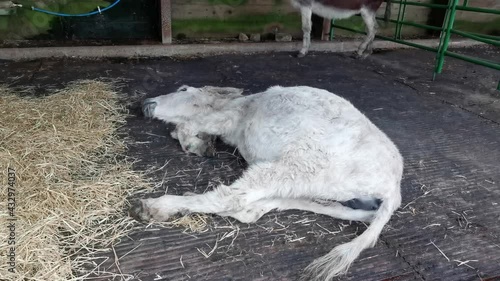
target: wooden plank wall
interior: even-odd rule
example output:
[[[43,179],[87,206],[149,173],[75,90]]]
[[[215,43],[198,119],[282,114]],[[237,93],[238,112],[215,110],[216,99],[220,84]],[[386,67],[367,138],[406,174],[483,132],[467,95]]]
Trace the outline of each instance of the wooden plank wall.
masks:
[[[286,32],[298,35],[301,33],[300,22],[300,15],[290,4],[289,0],[172,0],[172,21],[174,38],[180,34],[193,38],[202,37],[222,38],[227,37],[236,37],[240,32],[247,33],[260,33],[262,34],[276,32]]]

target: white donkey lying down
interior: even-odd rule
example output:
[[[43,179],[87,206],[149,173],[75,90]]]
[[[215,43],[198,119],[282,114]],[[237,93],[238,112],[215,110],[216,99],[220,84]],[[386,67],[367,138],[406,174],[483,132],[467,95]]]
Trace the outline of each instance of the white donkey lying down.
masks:
[[[203,194],[191,196],[166,195],[161,197],[139,200],[133,203],[130,214],[139,219],[163,221],[178,213],[200,212],[232,217],[244,223],[252,223],[271,210],[299,209],[318,213],[341,219],[371,222],[365,232],[351,241],[340,245],[308,266],[303,277],[308,280],[328,280],[345,272],[363,249],[374,246],[384,226],[401,203],[400,185],[403,169],[403,160],[397,148],[390,139],[348,101],[327,91],[309,87],[271,87],[265,92],[243,97],[240,89],[211,87],[197,88],[183,86],[175,93],[148,99],[144,103],[143,110],[146,116],[177,124],[176,132],[172,134],[178,138],[184,151],[202,155],[206,152],[211,136],[219,136],[224,142],[237,147],[250,166],[242,176],[229,186],[223,185]],[[354,209],[333,201],[344,201],[355,200],[362,202],[377,202],[377,210]]]

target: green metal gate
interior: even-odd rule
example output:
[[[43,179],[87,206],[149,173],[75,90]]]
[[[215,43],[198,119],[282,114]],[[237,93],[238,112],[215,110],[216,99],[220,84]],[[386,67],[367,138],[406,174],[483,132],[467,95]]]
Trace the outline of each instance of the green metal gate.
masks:
[[[392,1],[393,4],[399,4],[398,14],[396,20],[392,19],[388,21],[396,24],[394,35],[391,37],[377,35],[376,38],[390,41],[437,53],[433,77],[433,80],[442,72],[445,58],[446,56],[455,58],[494,69],[500,70],[500,63],[473,57],[462,55],[448,50],[449,43],[451,35],[454,34],[467,38],[495,46],[500,46],[500,36],[489,35],[472,32],[467,32],[454,29],[455,18],[457,11],[464,11],[488,14],[500,15],[500,10],[472,7],[468,7],[468,0],[464,0],[460,6],[459,0],[449,0],[448,5],[425,3],[403,0]],[[406,21],[405,16],[407,6],[412,6],[425,7],[433,9],[446,9],[446,14],[442,26],[440,27]],[[439,46],[434,48],[402,40],[401,35],[401,31],[404,26],[410,26],[440,32]],[[330,33],[330,40],[334,39],[334,28],[336,28],[364,34],[365,32],[336,24],[332,19]],[[500,80],[496,89],[500,91]],[[377,17],[377,20],[384,20],[383,18]]]

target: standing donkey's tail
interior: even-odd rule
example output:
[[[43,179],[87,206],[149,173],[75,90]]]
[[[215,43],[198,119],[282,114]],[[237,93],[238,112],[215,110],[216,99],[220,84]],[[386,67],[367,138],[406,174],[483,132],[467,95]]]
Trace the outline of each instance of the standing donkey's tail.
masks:
[[[330,280],[334,277],[346,273],[351,264],[359,255],[364,249],[374,246],[384,226],[390,219],[393,213],[401,204],[401,196],[399,192],[385,199],[384,199],[378,210],[375,214],[374,218],[370,225],[361,235],[349,242],[336,247],[324,256],[317,259],[310,264],[305,270],[303,280],[309,280],[320,281]]]

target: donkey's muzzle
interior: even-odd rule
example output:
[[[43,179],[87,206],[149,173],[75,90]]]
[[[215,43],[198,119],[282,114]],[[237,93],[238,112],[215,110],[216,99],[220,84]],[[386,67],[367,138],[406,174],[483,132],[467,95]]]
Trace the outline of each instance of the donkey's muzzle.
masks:
[[[147,99],[143,101],[142,105],[142,109],[144,116],[148,118],[152,118],[154,114],[154,111],[157,105],[157,102],[152,99]]]

